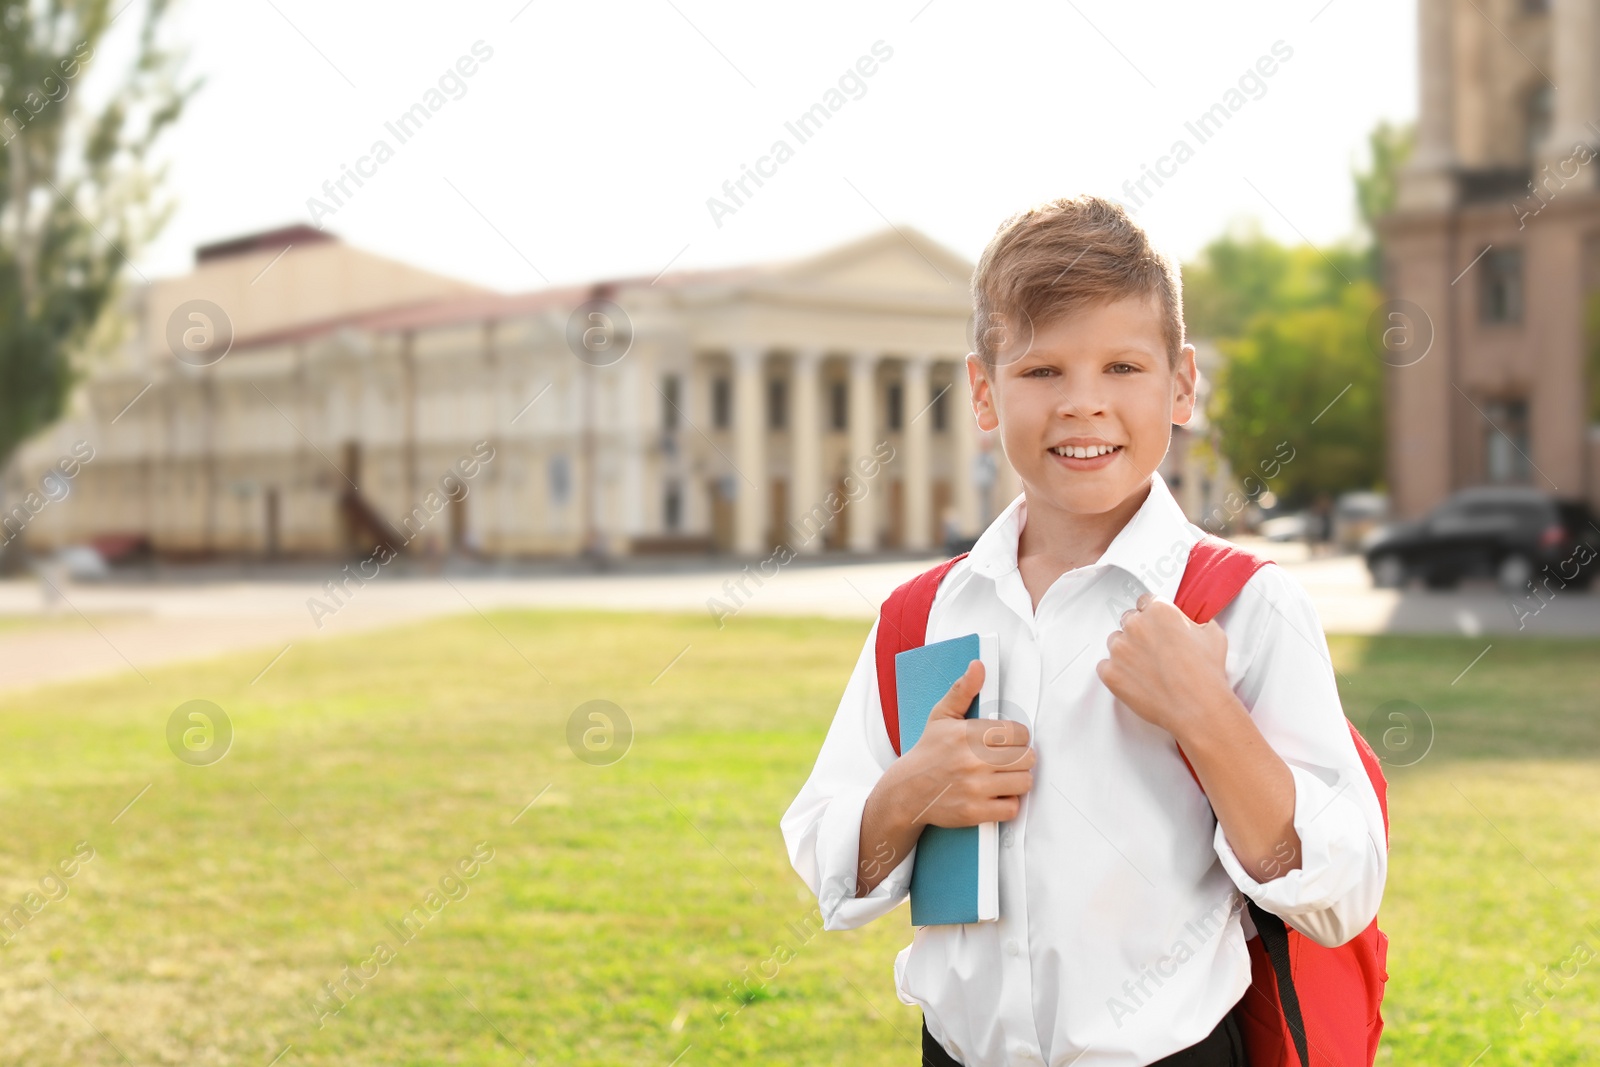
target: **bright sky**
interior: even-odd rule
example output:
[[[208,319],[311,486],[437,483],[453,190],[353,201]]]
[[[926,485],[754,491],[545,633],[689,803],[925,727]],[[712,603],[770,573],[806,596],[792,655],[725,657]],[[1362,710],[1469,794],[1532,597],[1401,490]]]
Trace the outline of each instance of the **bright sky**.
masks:
[[[973,260],[1005,215],[1036,201],[1088,191],[1132,201],[1122,185],[1160,163],[1168,175],[1159,189],[1147,178],[1137,217],[1165,247],[1187,257],[1234,220],[1253,217],[1281,240],[1336,241],[1354,228],[1350,170],[1363,159],[1366,132],[1380,119],[1409,120],[1416,114],[1415,5],[1363,0],[1299,0],[1224,4],[911,0],[773,5],[703,0],[384,2],[374,0],[187,0],[171,19],[171,37],[190,46],[187,71],[208,81],[162,149],[178,209],[159,241],[135,261],[151,277],[188,271],[196,244],[313,218],[307,201],[364,157],[381,138],[393,151],[322,223],[350,243],[426,268],[510,292],[613,276],[774,260],[816,252],[892,223],[914,226]],[[442,106],[404,143],[386,127],[440,84],[447,77]],[[836,112],[804,142],[784,126],[842,86]],[[769,175],[735,206],[721,187],[758,163]],[[1230,101],[1238,108],[1203,142],[1184,124]],[[452,85],[448,72],[478,43],[491,56]],[[706,202],[715,195],[736,209],[716,220]],[[117,23],[120,34],[136,29],[138,5]],[[760,163],[782,139],[793,155]],[[1181,138],[1193,155],[1164,160]]]

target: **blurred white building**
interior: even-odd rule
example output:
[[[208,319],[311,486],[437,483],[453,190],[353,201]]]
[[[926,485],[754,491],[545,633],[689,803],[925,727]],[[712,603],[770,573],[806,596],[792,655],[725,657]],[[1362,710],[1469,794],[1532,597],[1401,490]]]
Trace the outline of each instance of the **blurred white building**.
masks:
[[[113,552],[143,540],[161,555],[328,555],[374,547],[466,548],[492,555],[569,555],[591,547],[613,554],[684,550],[765,554],[781,543],[797,552],[927,550],[975,533],[1021,489],[1012,470],[972,420],[964,365],[972,264],[913,231],[891,229],[801,262],[617,280],[593,286],[504,296],[363,252],[304,225],[201,247],[193,272],[133,292],[134,336],[111,365],[95,367],[64,420],[28,443],[7,468],[2,522],[34,550],[92,541]],[[94,453],[69,479],[48,474],[80,442]],[[72,504],[49,500],[35,508],[41,485],[65,486]]]

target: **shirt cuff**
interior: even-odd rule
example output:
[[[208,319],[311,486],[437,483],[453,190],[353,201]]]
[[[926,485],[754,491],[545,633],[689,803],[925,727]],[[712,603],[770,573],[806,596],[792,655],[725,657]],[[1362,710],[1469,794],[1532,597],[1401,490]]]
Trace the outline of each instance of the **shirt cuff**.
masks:
[[[876,856],[877,850],[870,850],[865,858],[859,853],[861,818],[871,788],[851,787],[842,789],[830,799],[817,831],[816,854],[820,879],[818,895],[824,930],[840,930],[858,927],[892,910],[908,896],[910,879],[916,850],[915,846],[895,865],[887,876],[864,897],[855,897],[858,861],[876,861],[882,864],[896,862],[892,855]]]
[[[1375,846],[1355,790],[1371,788],[1364,778],[1353,779],[1348,769],[1332,787],[1304,768],[1289,765],[1295,787],[1293,826],[1301,842],[1300,867],[1274,875],[1271,856],[1265,863],[1265,881],[1257,881],[1245,869],[1228,842],[1220,821],[1214,832],[1214,848],[1231,879],[1247,897],[1317,943],[1331,948],[1351,939],[1371,922],[1376,913],[1386,872],[1383,854]]]

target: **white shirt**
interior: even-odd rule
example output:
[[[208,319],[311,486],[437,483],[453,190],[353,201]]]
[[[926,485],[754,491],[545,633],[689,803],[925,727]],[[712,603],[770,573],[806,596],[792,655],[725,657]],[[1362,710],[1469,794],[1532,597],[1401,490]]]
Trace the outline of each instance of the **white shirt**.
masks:
[[[1062,574],[1044,594],[1035,612],[1017,567],[1018,535],[1027,518],[1024,494],[1013,500],[944,578],[930,612],[928,643],[974,632],[998,632],[1000,716],[1026,722],[1038,758],[1017,818],[1001,824],[999,921],[919,927],[893,964],[898,999],[922,1008],[930,1033],[965,1067],[1010,1064],[1139,1067],[1195,1043],[1208,1034],[1251,984],[1245,937],[1255,934],[1239,891],[1320,944],[1337,945],[1357,935],[1376,916],[1386,876],[1387,854],[1381,810],[1347,729],[1321,624],[1303,588],[1278,565],[1262,567],[1216,620],[1228,636],[1226,676],[1266,740],[1290,767],[1295,787],[1293,823],[1302,845],[1300,868],[1260,882],[1244,870],[1169,735],[1114,698],[1095,671],[1120,616],[1144,591],[1171,602],[1200,529],[1187,521],[1158,473],[1147,498],[1097,562]],[[906,900],[915,847],[867,897],[855,898],[861,814],[869,792],[895,757],[884,728],[876,678],[876,622],[864,644],[811,775],[780,821],[792,865],[819,900],[825,930],[858,928]]]

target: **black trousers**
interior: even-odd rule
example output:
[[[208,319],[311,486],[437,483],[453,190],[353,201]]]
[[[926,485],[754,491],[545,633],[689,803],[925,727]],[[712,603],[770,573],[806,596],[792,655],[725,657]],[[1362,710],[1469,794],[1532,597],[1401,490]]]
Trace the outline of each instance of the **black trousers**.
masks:
[[[1235,1016],[1238,1010],[1237,1005],[1226,1014],[1209,1035],[1197,1043],[1154,1062],[1148,1067],[1247,1067],[1243,1041]],[[929,1031],[924,1020],[922,1030],[922,1067],[964,1067],[961,1063],[948,1054]]]

